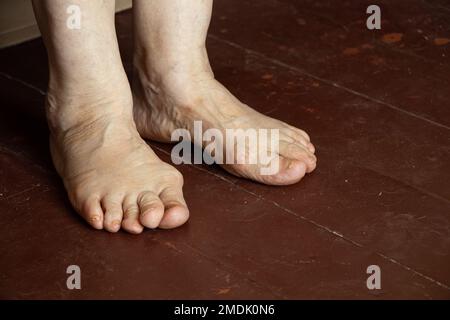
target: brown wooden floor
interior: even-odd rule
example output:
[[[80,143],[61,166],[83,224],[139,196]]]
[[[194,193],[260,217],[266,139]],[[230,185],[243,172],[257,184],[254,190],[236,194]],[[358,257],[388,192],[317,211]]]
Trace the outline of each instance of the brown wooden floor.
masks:
[[[235,178],[216,167],[183,165],[179,167],[185,178],[185,195],[190,207],[191,219],[187,225],[172,231],[147,231],[138,237],[124,233],[110,234],[90,229],[70,207],[61,183],[52,166],[49,156],[43,105],[47,78],[47,62],[42,40],[36,40],[0,51],[0,298],[155,298],[160,299],[193,298],[227,299],[236,298],[382,298],[450,298],[450,44],[437,38],[450,38],[450,3],[445,0],[377,0],[382,9],[382,30],[370,31],[365,28],[366,8],[373,1],[261,0],[216,0],[208,44],[211,60],[217,77],[244,101],[259,110],[304,129],[313,137],[319,160],[317,170],[297,185],[286,187],[270,187]],[[117,16],[118,33],[126,70],[131,71],[131,11]],[[66,287],[66,267],[72,264],[80,265],[82,273],[82,290],[69,291]],[[382,289],[370,291],[366,286],[366,268],[370,265],[380,265]],[[165,161],[171,146],[150,143]]]

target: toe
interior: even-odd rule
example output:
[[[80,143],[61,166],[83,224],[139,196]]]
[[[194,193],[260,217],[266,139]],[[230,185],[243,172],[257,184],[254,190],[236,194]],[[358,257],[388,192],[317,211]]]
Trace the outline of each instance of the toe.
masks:
[[[294,129],[287,130],[286,135],[298,143],[299,143],[304,147],[310,152],[314,154],[315,152],[315,148],[313,144],[311,142],[309,137],[305,131],[296,128],[290,127]]]
[[[122,201],[122,197],[116,196],[106,196],[102,201],[102,205],[105,213],[104,217],[104,221],[103,225],[106,230],[110,232],[117,232],[120,228],[123,216]]]
[[[292,160],[301,161],[305,163],[306,167],[306,172],[309,173],[315,169],[317,160],[316,156],[310,151],[302,145],[297,143],[291,143],[282,142],[280,145],[279,154],[285,158]]]
[[[165,208],[164,216],[159,225],[160,228],[167,229],[175,228],[184,224],[188,220],[189,216],[189,211],[183,196],[182,187],[169,187],[163,191],[160,195],[161,199],[164,204]]]
[[[290,127],[295,134],[298,135],[302,136],[305,140],[309,142],[311,141],[310,137],[305,131],[295,127],[291,126]]]
[[[308,140],[301,136],[294,141],[298,143],[296,144],[301,144],[302,147],[306,149],[311,153],[314,154],[315,152],[315,148],[313,144]]]
[[[98,197],[92,197],[85,202],[83,206],[82,213],[83,218],[93,227],[96,229],[103,229],[103,218],[104,214]]]
[[[140,211],[139,222],[144,226],[152,229],[158,227],[162,218],[164,214],[164,205],[156,194],[152,192],[148,191],[140,194],[137,201]]]
[[[122,228],[130,233],[136,234],[140,234],[143,230],[144,227],[142,225],[139,221],[139,216],[140,210],[137,201],[137,195],[129,195],[125,197],[123,204],[123,209],[124,217],[122,221]]]
[[[287,185],[294,184],[300,181],[305,175],[307,170],[306,165],[303,161],[288,159],[280,156],[278,160],[279,160],[279,169],[277,173],[272,175],[261,176],[263,183],[271,185]]]
[[[307,145],[308,150],[312,153],[315,154],[315,148],[314,146],[310,141]]]
[[[297,139],[301,137],[302,138],[309,142],[310,141],[310,137],[305,131],[291,125],[287,124],[285,124],[285,128],[288,135],[292,137]]]

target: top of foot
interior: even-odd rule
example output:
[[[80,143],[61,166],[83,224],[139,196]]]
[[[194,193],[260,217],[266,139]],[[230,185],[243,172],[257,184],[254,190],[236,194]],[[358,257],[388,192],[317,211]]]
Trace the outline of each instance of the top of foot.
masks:
[[[94,101],[87,99],[76,99],[76,106],[68,103],[62,106],[51,105],[48,109],[56,112],[49,112],[49,121],[53,123],[50,140],[52,157],[56,168],[63,180],[73,206],[88,223],[97,229],[105,229],[111,232],[116,232],[121,228],[131,233],[141,233],[144,228],[172,228],[182,225],[188,218],[188,210],[182,194],[183,177],[175,168],[161,161],[138,134],[132,119],[131,103],[125,106],[121,105],[122,99],[115,99],[109,95],[102,99],[100,90]],[[69,111],[76,110],[79,117],[81,104],[94,111],[88,116],[79,119],[63,130],[59,124],[64,123],[64,118],[72,120],[78,118]],[[61,99],[50,98],[48,104],[61,103]]]
[[[274,185],[286,185],[295,183],[301,180],[305,174],[313,171],[316,166],[315,148],[312,144],[308,135],[302,130],[289,125],[283,122],[266,116],[254,110],[242,103],[209,74],[202,74],[198,76],[167,76],[160,82],[156,84],[152,83],[138,70],[138,80],[133,88],[134,98],[134,115],[138,130],[144,138],[167,142],[171,142],[171,133],[175,130],[181,128],[188,129],[194,138],[194,121],[202,121],[203,131],[212,128],[220,130],[226,138],[226,129],[278,129],[278,148],[277,153],[278,169],[275,173],[263,174],[262,168],[267,168],[269,164],[263,164],[258,161],[256,164],[237,164],[237,158],[249,159],[254,149],[250,149],[248,142],[243,155],[234,148],[226,148],[224,143],[224,157],[234,150],[234,160],[232,164],[222,164],[223,168],[233,174],[267,184]]]

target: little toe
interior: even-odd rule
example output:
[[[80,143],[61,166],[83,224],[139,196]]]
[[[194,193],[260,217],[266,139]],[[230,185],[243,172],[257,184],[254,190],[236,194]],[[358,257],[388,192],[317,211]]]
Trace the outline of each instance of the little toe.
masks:
[[[144,228],[143,226],[139,221],[139,216],[140,210],[137,201],[137,195],[129,195],[124,198],[123,207],[124,217],[122,221],[122,228],[128,232],[134,234],[141,234]]]
[[[164,214],[164,205],[156,194],[152,192],[147,191],[140,194],[137,201],[140,211],[139,222],[144,226],[148,228],[154,229],[159,225],[162,218]]]
[[[280,137],[280,141],[284,141],[286,143],[298,143],[309,150],[309,147],[308,147],[311,143],[302,136],[297,134],[298,135],[293,134],[289,131],[284,131],[282,135]]]
[[[118,196],[106,196],[102,201],[102,205],[105,213],[103,227],[108,231],[113,233],[119,231],[122,221],[123,215],[122,202],[122,198]]]
[[[189,211],[183,196],[182,189],[179,187],[169,187],[163,191],[160,195],[161,200],[164,204],[165,208],[164,216],[159,225],[160,228],[165,229],[169,229],[178,227],[184,224],[188,220],[189,216]]]
[[[294,133],[295,133],[302,136],[303,137],[308,141],[311,141],[310,137],[304,130],[291,126],[290,127]]]
[[[311,142],[309,137],[305,131],[292,127],[290,127],[291,129],[286,130],[286,135],[301,144],[310,152],[314,154],[315,152],[315,148],[313,144]]]

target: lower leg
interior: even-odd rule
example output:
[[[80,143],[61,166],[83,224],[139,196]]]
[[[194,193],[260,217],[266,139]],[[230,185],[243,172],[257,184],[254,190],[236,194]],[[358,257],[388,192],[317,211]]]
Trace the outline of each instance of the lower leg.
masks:
[[[290,184],[298,181],[308,172],[314,170],[316,163],[314,148],[305,132],[280,121],[264,116],[242,103],[218,82],[214,78],[208,59],[205,43],[212,12],[212,0],[200,0],[196,1],[184,0],[134,0],[135,54],[136,83],[133,89],[135,104],[135,120],[139,131],[143,137],[163,141],[170,141],[170,134],[174,129],[182,127],[192,131],[193,120],[202,120],[204,127],[222,129],[279,129],[279,151],[280,169],[277,174],[266,176],[261,175],[259,165],[223,165],[225,169],[235,174],[269,184]]]
[[[90,113],[107,112],[129,113],[131,97],[127,79],[122,67],[114,27],[114,0],[102,1],[70,1],[34,0],[33,5],[36,17],[47,48],[49,63],[49,78],[48,97],[50,103],[47,108],[51,128],[66,130],[79,121],[85,116],[89,117]],[[115,97],[121,100],[116,108],[95,108],[90,105],[79,105],[76,99],[92,96],[99,98],[99,91],[106,97]],[[81,24],[79,29],[72,29],[67,26],[67,20],[69,16],[66,9],[71,5],[76,5],[80,8]],[[77,109],[69,108],[71,103],[77,104]]]
[[[34,0],[33,6],[48,52],[50,75],[46,109],[51,134],[50,139],[52,157],[56,168],[63,180],[73,206],[93,227],[114,232],[121,227],[130,232],[139,233],[145,227],[174,227],[185,222],[187,218],[187,211],[181,192],[181,177],[175,169],[160,161],[138,135],[133,119],[131,92],[120,58],[114,25],[114,0],[96,1],[70,0]],[[67,8],[71,5],[77,5],[81,13],[81,24],[79,29],[71,29],[66,26]],[[168,189],[172,195],[170,205],[176,210],[167,207],[162,199]]]

